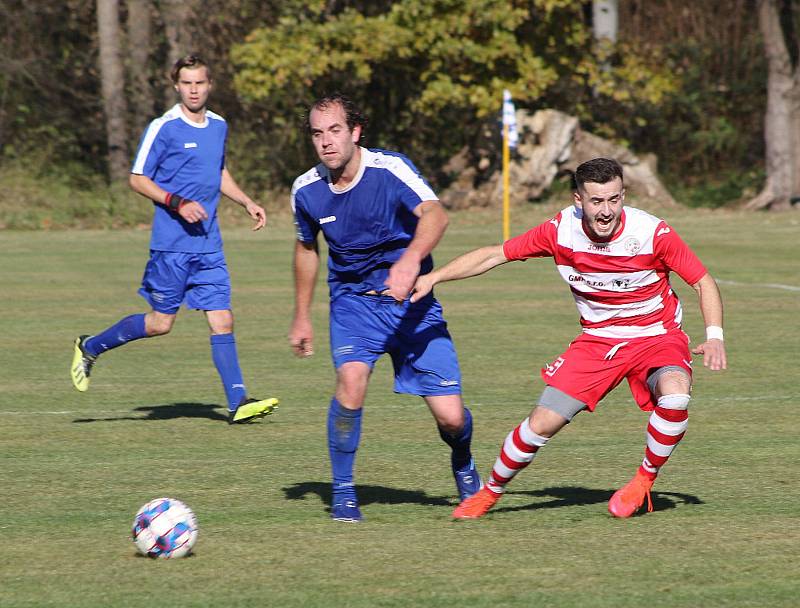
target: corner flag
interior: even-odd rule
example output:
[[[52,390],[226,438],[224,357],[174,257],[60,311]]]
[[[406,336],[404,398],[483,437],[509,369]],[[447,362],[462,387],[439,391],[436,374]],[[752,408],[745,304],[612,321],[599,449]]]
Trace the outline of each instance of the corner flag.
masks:
[[[504,89],[503,96],[502,114],[503,136],[503,147],[502,167],[503,189],[503,239],[507,241],[510,237],[509,169],[510,155],[509,149],[516,148],[518,141],[518,136],[515,110],[510,91]]]
[[[513,149],[516,148],[518,141],[518,136],[516,120],[515,108],[512,100],[510,91],[504,89],[503,98],[503,125],[508,127],[507,136],[508,146]]]

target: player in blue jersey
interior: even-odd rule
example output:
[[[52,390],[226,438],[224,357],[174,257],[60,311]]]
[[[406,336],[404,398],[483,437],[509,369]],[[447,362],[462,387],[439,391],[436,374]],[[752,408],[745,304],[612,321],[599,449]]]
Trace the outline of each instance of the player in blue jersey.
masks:
[[[354,484],[353,467],[360,436],[362,408],[371,371],[377,359],[386,352],[392,356],[396,392],[422,396],[436,421],[442,439],[452,448],[451,463],[460,498],[471,496],[482,486],[471,454],[472,416],[462,403],[460,373],[456,353],[439,304],[431,295],[411,305],[408,297],[418,275],[432,270],[431,252],[443,234],[449,219],[435,194],[405,155],[358,146],[366,121],[350,100],[336,93],[312,104],[308,118],[311,140],[321,163],[296,179],[291,194],[297,233],[294,260],[295,284],[295,312],[289,336],[290,344],[299,357],[313,354],[313,332],[310,315],[313,290],[319,266],[318,235],[321,231],[329,246],[328,279],[330,291],[330,343],[337,379],[328,414],[328,443],[333,472],[332,518],[353,523],[362,519]]]
[[[223,118],[207,109],[206,104],[213,84],[208,65],[197,55],[188,55],[175,62],[171,75],[180,102],[148,126],[141,140],[131,172],[130,183],[133,190],[154,202],[154,211],[149,258],[139,291],[151,307],[150,313],[127,316],[95,336],[83,335],[75,340],[71,376],[76,390],[88,390],[92,366],[102,353],[132,341],[170,333],[181,304],[204,311],[209,326],[212,358],[223,384],[228,406],[228,423],[243,423],[271,413],[277,406],[277,399],[254,399],[247,396],[238,360],[230,295],[231,289],[217,217],[217,207],[221,193],[243,207],[255,222],[253,230],[260,230],[266,223],[265,211],[241,190],[225,166],[226,123]]]

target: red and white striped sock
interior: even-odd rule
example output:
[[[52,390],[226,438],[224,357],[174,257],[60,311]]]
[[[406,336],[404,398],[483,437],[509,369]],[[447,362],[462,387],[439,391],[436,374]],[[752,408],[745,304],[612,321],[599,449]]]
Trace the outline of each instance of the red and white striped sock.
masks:
[[[523,422],[510,432],[506,438],[485,487],[493,492],[499,494],[503,493],[506,485],[514,476],[531,463],[537,451],[547,443],[548,439],[531,431],[528,417]]]
[[[644,459],[639,471],[651,479],[655,479],[660,469],[666,462],[683,437],[688,426],[688,406],[691,396],[687,394],[669,394],[659,398],[656,406],[649,419],[647,430],[647,442]]]

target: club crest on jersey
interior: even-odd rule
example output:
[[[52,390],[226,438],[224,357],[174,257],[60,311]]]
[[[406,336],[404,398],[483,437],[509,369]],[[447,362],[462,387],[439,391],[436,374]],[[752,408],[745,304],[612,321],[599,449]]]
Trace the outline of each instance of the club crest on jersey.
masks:
[[[630,237],[624,241],[623,246],[626,252],[630,255],[634,255],[639,252],[642,246],[641,242],[635,237]]]

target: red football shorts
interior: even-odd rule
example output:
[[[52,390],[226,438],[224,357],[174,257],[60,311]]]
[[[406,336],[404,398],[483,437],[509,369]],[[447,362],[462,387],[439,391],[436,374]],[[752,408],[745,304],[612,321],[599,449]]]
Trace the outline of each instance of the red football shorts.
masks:
[[[654,410],[655,404],[647,383],[648,376],[660,367],[675,366],[684,369],[691,379],[692,370],[688,336],[682,331],[674,330],[662,335],[625,340],[596,337],[585,333],[576,338],[561,356],[541,370],[541,375],[545,383],[584,403],[590,411],[623,380],[627,379],[633,396],[637,404],[644,411]]]

